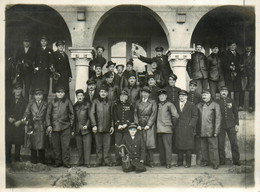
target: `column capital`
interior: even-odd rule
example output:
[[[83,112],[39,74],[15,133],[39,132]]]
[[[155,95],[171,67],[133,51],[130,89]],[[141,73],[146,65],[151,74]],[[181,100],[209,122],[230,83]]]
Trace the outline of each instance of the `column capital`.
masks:
[[[191,59],[192,50],[193,51],[195,50],[191,48],[170,48],[167,53],[168,59],[168,61],[177,60],[184,60]]]
[[[74,59],[82,59],[91,60],[93,59],[93,55],[92,53],[94,49],[93,47],[69,47],[68,49],[70,50],[71,54],[71,58]]]

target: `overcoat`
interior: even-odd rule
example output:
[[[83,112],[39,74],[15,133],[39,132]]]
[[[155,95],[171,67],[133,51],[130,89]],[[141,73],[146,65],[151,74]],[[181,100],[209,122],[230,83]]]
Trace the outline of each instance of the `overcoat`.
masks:
[[[208,77],[209,80],[214,81],[224,81],[223,70],[222,72],[221,58],[219,54],[211,53],[207,58]]]
[[[242,59],[241,64],[243,65],[242,76],[247,78],[247,83],[245,88],[246,90],[251,91],[255,90],[255,54],[253,53],[249,53],[251,54],[244,53],[242,57]]]
[[[187,71],[191,79],[207,79],[208,77],[208,73],[206,63],[206,57],[203,53],[199,52],[196,52],[191,55],[191,59],[188,63],[187,66]]]
[[[128,102],[133,105],[135,105],[136,101],[138,101],[140,98],[140,92],[141,88],[140,87],[136,85],[132,86],[129,85],[125,88],[123,89],[126,90],[128,93]]]
[[[89,103],[85,102],[82,103],[76,102],[73,107],[75,112],[75,123],[73,129],[75,133],[76,134],[81,135],[85,135],[91,132],[90,121],[89,115],[90,107]],[[84,126],[87,126],[87,129],[83,129]]]
[[[175,87],[171,86],[169,86],[169,85],[165,87],[165,89],[167,93],[167,100],[168,100],[174,104],[178,101],[179,97],[178,91],[182,90],[178,87],[174,86]]]

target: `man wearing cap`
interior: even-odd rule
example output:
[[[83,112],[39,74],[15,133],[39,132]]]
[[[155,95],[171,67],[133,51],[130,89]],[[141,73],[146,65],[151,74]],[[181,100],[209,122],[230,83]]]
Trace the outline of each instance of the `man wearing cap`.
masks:
[[[75,112],[75,123],[73,129],[73,135],[75,135],[78,152],[79,156],[78,155],[77,166],[86,165],[87,168],[90,168],[90,161],[92,137],[89,116],[90,105],[84,99],[84,92],[81,88],[76,91],[77,102],[75,103],[73,107]]]
[[[148,75],[147,78],[147,85],[149,88],[151,92],[150,97],[152,99],[156,101],[157,103],[158,99],[158,92],[160,89],[157,85],[156,87],[156,83],[155,76],[153,75]]]
[[[116,102],[116,101],[119,97],[120,93],[120,89],[118,85],[114,83],[113,79],[114,79],[113,73],[110,71],[105,74],[105,79],[104,86],[105,84],[108,88],[108,95],[107,97],[108,101],[113,103]]]
[[[26,36],[23,40],[23,46],[19,48],[18,49],[16,55],[16,59],[15,57],[16,63],[17,63],[21,65],[21,75],[23,80],[25,92],[25,94],[24,98],[27,100],[29,100],[30,88],[31,88],[33,73],[34,69],[35,55],[35,51],[31,46],[30,39],[27,37]]]
[[[238,112],[236,104],[233,100],[228,97],[228,87],[224,86],[223,86],[220,91],[220,97],[217,101],[220,106],[221,113],[222,115],[222,119],[220,131],[218,139],[219,139],[219,151],[220,165],[224,165],[226,160],[225,155],[225,149],[226,133],[228,136],[230,141],[231,147],[232,156],[233,164],[236,165],[240,165],[239,159],[240,157],[239,150],[237,142],[237,134],[239,126],[239,123]]]
[[[146,162],[150,167],[154,167],[153,150],[154,149],[156,148],[155,135],[156,124],[155,124],[157,113],[157,103],[153,100],[150,97],[151,92],[149,88],[150,87],[144,86],[141,92],[141,98],[138,102],[137,100],[135,107],[134,122],[138,124],[138,128],[142,133],[146,146],[147,157]]]
[[[120,83],[121,79],[119,75],[114,72],[115,67],[116,63],[111,62],[113,61],[108,61],[107,65],[106,67],[108,68],[108,72],[106,73],[111,72],[113,79],[113,83],[118,86],[120,87]],[[106,77],[106,74],[105,75]]]
[[[164,78],[162,74],[163,73],[159,71],[158,68],[157,62],[156,59],[153,59],[153,62],[151,64],[151,70],[146,72],[145,79],[145,84],[148,84],[148,77],[151,75],[153,75],[156,82],[156,85],[161,88],[165,86],[165,82]]]
[[[157,124],[158,145],[160,156],[160,161],[161,165],[166,165],[166,168],[171,168],[172,158],[172,138],[173,132],[175,128],[176,120],[177,120],[179,116],[175,107],[174,104],[166,100],[167,98],[167,94],[165,89],[161,89],[158,91],[159,99],[158,107]]]
[[[128,132],[127,129],[128,124],[131,122],[133,122],[134,113],[134,109],[132,105],[127,102],[128,98],[128,93],[126,90],[122,90],[120,94],[119,102],[118,100],[113,107],[113,116],[115,127],[115,144],[119,146],[120,145],[122,144],[122,141],[124,134]],[[116,150],[115,152],[116,164],[117,166],[122,164],[122,162],[118,152],[120,151]]]
[[[35,64],[34,69],[33,84],[32,86],[34,91],[35,88],[39,88],[43,90],[44,98],[45,101],[47,101],[48,93],[49,95],[50,79],[50,70],[52,59],[53,50],[51,48],[47,47],[48,41],[47,42],[47,38],[45,35],[41,37],[40,42],[41,46],[37,49],[36,54]]]
[[[99,95],[96,85],[96,81],[91,79],[90,78],[87,82],[87,89],[85,95],[85,100],[91,105],[94,99],[98,98],[99,96]]]
[[[225,83],[225,84],[229,89],[230,94],[232,94],[233,92],[234,97],[232,97],[235,101],[238,107],[239,106],[240,106],[239,100],[240,96],[240,93],[242,89],[241,80],[240,58],[240,54],[236,51],[237,46],[236,42],[235,42],[231,40],[231,41],[228,42],[229,49],[225,51],[224,52],[222,55],[222,67],[224,75]]]
[[[187,71],[189,75],[190,78],[196,80],[197,82],[197,92],[200,93],[201,93],[203,89],[207,89],[208,87],[208,73],[206,63],[206,57],[202,52],[202,45],[201,43],[197,43],[196,46],[195,51],[191,56],[191,60],[188,61],[187,67]]]
[[[195,105],[199,104],[198,103],[202,102],[201,94],[200,94],[196,91],[197,87],[197,81],[193,80],[192,79],[189,83],[189,91],[187,100],[194,104]]]
[[[177,76],[176,75],[172,73],[172,75],[171,73],[168,77],[168,84],[165,88],[165,89],[167,93],[167,99],[173,103],[174,105],[178,100],[179,96],[178,95],[178,91],[182,90],[180,88],[175,86],[177,78]]]
[[[13,94],[11,98],[8,98],[6,112],[6,142],[6,163],[11,163],[11,154],[12,144],[16,145],[15,146],[15,161],[21,161],[20,156],[20,151],[21,147],[24,143],[24,125],[23,116],[27,105],[27,101],[22,97],[23,85],[18,83],[14,85],[14,87]]]
[[[212,52],[207,58],[207,59],[208,79],[212,97],[214,99],[216,99],[216,94],[217,90],[220,91],[221,86],[223,86],[225,85],[224,78],[222,70],[221,59],[219,52],[219,48],[218,44],[213,44],[211,47]]]
[[[177,148],[178,152],[178,160],[176,166],[182,166],[183,164],[183,157],[185,153],[185,157],[186,163],[185,168],[189,168],[191,166],[191,162],[192,148],[193,150],[195,144],[194,141],[194,136],[196,131],[196,127],[198,118],[198,111],[196,106],[192,103],[188,101],[187,102],[188,92],[184,90],[181,90],[178,92],[179,96],[179,101],[177,105],[176,103],[176,108],[179,115],[179,117],[176,124],[175,139],[175,147]]]
[[[61,86],[60,86],[56,88],[56,98],[52,100],[49,104],[47,109],[46,120],[46,125],[47,129],[46,132],[47,134],[51,134],[52,140],[53,149],[55,158],[55,167],[59,167],[63,164],[65,167],[70,168],[69,162],[70,158],[69,144],[70,142],[71,134],[75,116],[72,102],[66,97],[65,96],[65,88]]]
[[[133,73],[129,73],[128,77],[127,80],[128,78],[128,83],[126,87],[124,88],[128,93],[129,97],[128,95],[128,102],[134,106],[137,100],[138,101],[140,98],[140,94],[141,88],[137,85],[136,74],[135,72],[131,72]]]
[[[98,63],[96,63],[95,66],[95,74],[88,80],[94,80],[96,83],[96,88],[98,92],[100,88],[103,83],[105,78],[104,77],[102,73],[102,65]]]
[[[120,77],[120,81],[123,74],[124,70],[124,65],[123,64],[119,64],[117,65],[116,66],[117,73]]]
[[[198,131],[200,137],[201,143],[201,154],[202,152],[201,166],[208,166],[210,161],[213,166],[213,169],[218,169],[219,165],[218,141],[218,136],[220,131],[221,123],[221,112],[219,104],[212,100],[211,98],[211,94],[209,89],[205,89],[202,93],[202,98],[203,102],[199,103],[197,106],[199,110],[199,114]]]
[[[46,139],[45,130],[46,132],[45,120],[47,109],[47,102],[43,100],[43,90],[37,87],[34,91],[34,100],[32,101],[28,104],[24,114],[24,118],[28,121],[30,130],[26,133],[29,135],[31,144],[31,163],[36,164],[36,163],[40,163],[44,164],[45,162],[45,153]],[[39,155],[37,156],[37,151]]]
[[[99,46],[99,44],[96,48],[96,54],[94,54],[94,58],[91,62],[90,60],[89,74],[90,74],[89,76],[90,78],[95,75],[95,68],[97,63],[101,65],[101,71],[103,67],[106,63],[106,59],[103,56],[103,54],[105,50],[106,49],[102,46]]]
[[[53,67],[56,72],[60,74],[60,76],[56,81],[53,77],[53,92],[55,92],[57,86],[62,86],[65,88],[65,92],[67,97],[70,98],[69,93],[69,83],[71,82],[72,76],[69,60],[67,55],[64,50],[65,46],[65,41],[61,40],[58,40],[56,43],[57,49],[58,47],[57,51],[54,52],[52,61]]]
[[[110,154],[111,135],[113,134],[114,130],[113,124],[112,110],[112,106],[111,102],[108,101],[108,87],[104,84],[100,87],[99,94],[99,98],[95,99],[92,104],[91,109],[89,114],[91,122],[92,130],[94,134],[96,146],[96,155],[97,159],[96,162],[95,167],[98,167],[101,166],[103,162],[105,165],[112,166],[112,164]]]
[[[128,79],[130,76],[128,75],[133,74],[135,74],[136,79],[136,83],[138,84],[137,77],[137,73],[133,68],[133,59],[130,59],[126,64],[126,69],[123,73],[122,77],[121,78],[120,88],[123,89],[126,87],[127,87],[128,83]]]
[[[172,74],[172,71],[170,65],[168,61],[168,57],[167,55],[163,55],[163,52],[164,48],[162,47],[156,47],[155,49],[156,53],[156,57],[150,58],[143,57],[143,56],[136,52],[133,53],[139,58],[137,59],[139,59],[144,62],[150,64],[155,60],[157,61],[159,71],[161,71],[163,75],[163,77],[168,77],[171,72]]]
[[[145,143],[142,136],[140,132],[137,131],[137,127],[138,125],[134,123],[130,123],[128,127],[128,132],[125,133],[123,138],[122,145],[123,143],[122,149],[120,146],[120,156],[121,154],[123,161],[122,168],[124,172],[136,171],[138,173],[146,171],[146,169],[143,163],[144,163],[145,157]]]

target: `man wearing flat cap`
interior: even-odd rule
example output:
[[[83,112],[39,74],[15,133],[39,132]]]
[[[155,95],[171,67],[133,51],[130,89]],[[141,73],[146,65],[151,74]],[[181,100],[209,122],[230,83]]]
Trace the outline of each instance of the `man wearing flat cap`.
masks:
[[[220,133],[221,121],[221,112],[219,104],[212,100],[210,90],[208,89],[204,89],[202,93],[202,98],[203,102],[200,103],[196,106],[199,110],[198,133],[200,137],[201,145],[201,151],[202,157],[201,162],[201,166],[208,166],[210,161],[214,169],[218,169],[219,165],[218,139],[219,131]]]
[[[28,123],[30,130],[26,133],[29,134],[31,145],[31,163],[36,164],[36,163],[40,163],[44,164],[45,162],[45,155],[46,137],[45,130],[46,132],[45,120],[47,109],[47,102],[43,100],[43,90],[37,87],[34,91],[34,100],[32,101],[28,104],[24,114],[24,117],[29,124]],[[37,155],[37,151],[38,153],[40,155]]]
[[[177,105],[176,103],[176,108],[179,115],[179,117],[176,123],[175,140],[175,146],[178,151],[178,160],[176,166],[182,166],[183,164],[183,157],[185,153],[185,155],[186,163],[185,168],[189,168],[191,166],[191,162],[192,148],[193,150],[195,144],[194,141],[194,136],[196,131],[196,127],[198,118],[198,111],[196,106],[192,103],[187,100],[188,94],[188,92],[184,90],[181,90],[178,92],[179,96],[179,101]]]
[[[200,93],[201,93],[203,89],[207,89],[208,87],[208,74],[206,62],[206,57],[202,52],[202,45],[201,43],[197,43],[196,45],[195,52],[191,55],[191,59],[188,62],[187,67],[187,71],[189,75],[190,78],[196,80],[197,82],[197,92]]]
[[[90,65],[89,70],[90,68],[89,72],[89,76],[90,78],[94,76],[95,74],[95,70],[96,64],[100,64],[101,66],[101,71],[103,67],[106,63],[106,59],[103,56],[103,54],[105,50],[106,49],[102,46],[98,45],[95,50],[96,50],[95,55],[94,53],[94,57],[92,61],[90,61]]]
[[[47,38],[44,34],[42,37],[41,35],[40,42],[41,46],[37,49],[36,54],[35,64],[34,68],[33,85],[32,84],[33,90],[36,88],[41,88],[44,92],[43,91],[44,96],[44,100],[47,101],[48,93],[49,95],[50,79],[50,74],[51,76],[50,70],[52,59],[53,50],[47,46],[48,42]]]
[[[130,74],[135,74],[136,79],[136,83],[139,85],[138,81],[138,77],[137,73],[133,68],[134,62],[133,64],[133,59],[130,59],[126,64],[126,69],[123,73],[121,79],[120,88],[123,89],[127,87],[128,83],[128,79]]]
[[[108,68],[108,72],[107,73],[110,72],[111,72],[113,79],[113,83],[118,86],[120,87],[121,79],[121,77],[117,74],[114,72],[116,63],[112,62],[113,61],[108,61],[107,65],[106,67]],[[105,74],[106,76],[106,72]]]
[[[96,83],[96,88],[98,92],[101,86],[105,80],[105,78],[103,74],[102,73],[102,65],[98,63],[96,63],[95,66],[95,74],[88,80],[94,80]]]
[[[118,85],[114,83],[113,79],[114,79],[113,73],[110,71],[105,74],[105,80],[103,84],[107,86],[108,88],[108,96],[107,98],[109,102],[115,103],[120,94],[120,89]]]
[[[165,89],[167,93],[167,99],[173,103],[174,105],[178,100],[179,96],[178,95],[178,91],[182,90],[180,88],[175,86],[177,80],[177,76],[176,75],[172,73],[172,75],[171,73],[168,77],[168,84],[165,88]]]
[[[28,36],[25,36],[23,40],[23,46],[18,48],[15,59],[16,63],[21,65],[21,77],[24,84],[25,93],[24,98],[27,100],[29,100],[29,96],[31,87],[33,74],[34,70],[33,65],[34,67],[35,57],[35,51],[31,46],[31,41]]]
[[[124,134],[128,132],[127,128],[129,123],[132,122],[133,122],[134,112],[134,108],[128,101],[128,93],[126,90],[122,90],[120,94],[119,101],[117,101],[113,107],[113,115],[115,127],[115,144],[119,146],[120,145],[122,144],[122,141]],[[122,164],[121,158],[120,158],[118,149],[115,152],[116,164],[117,166]]]
[[[137,52],[135,50],[134,54],[142,61],[146,63],[151,64],[155,61],[154,60],[157,62],[159,71],[161,71],[164,78],[167,78],[172,71],[170,65],[168,61],[168,57],[167,55],[163,55],[163,47],[156,47],[155,49],[156,53],[156,57],[150,58],[144,57]]]
[[[200,95],[197,91],[196,93],[197,85],[197,81],[195,80],[191,80],[189,83],[189,89],[188,96],[187,100],[194,104],[195,105],[196,105],[201,102],[202,102],[201,93]]]
[[[99,94],[97,89],[96,82],[95,80],[89,79],[87,82],[87,89],[85,93],[85,100],[91,105],[94,99],[95,99],[99,97]]]
[[[152,99],[156,101],[157,103],[158,99],[158,92],[160,89],[156,84],[156,80],[154,75],[148,75],[147,78],[147,85],[149,88],[151,92],[150,97]]]
[[[136,102],[140,99],[140,95],[141,89],[137,84],[136,73],[134,72],[130,73],[129,73],[127,78],[127,82],[128,82],[126,87],[124,88],[128,93],[129,97],[128,95],[128,102],[134,106]]]
[[[57,80],[53,78],[53,92],[55,92],[57,86],[63,86],[65,89],[66,97],[70,98],[69,93],[69,83],[70,83],[72,79],[72,75],[69,61],[68,57],[64,50],[65,46],[65,41],[61,40],[58,40],[56,43],[57,49],[58,47],[57,51],[54,52],[52,61],[53,67],[56,72],[60,74],[59,78]]]
[[[237,142],[237,133],[239,129],[239,123],[238,112],[236,104],[233,100],[228,97],[228,87],[224,86],[222,86],[220,92],[220,99],[216,100],[220,106],[220,108],[222,116],[221,126],[219,135],[218,140],[219,138],[219,151],[220,165],[224,165],[225,163],[226,158],[225,154],[225,150],[226,134],[227,134],[230,141],[231,147],[232,156],[233,164],[236,165],[240,165],[239,159],[240,157],[239,148]]]
[[[56,88],[56,98],[52,100],[49,104],[47,109],[46,120],[46,125],[47,129],[46,132],[47,134],[51,134],[51,137],[53,148],[55,159],[55,167],[59,167],[63,164],[65,168],[70,168],[70,164],[69,163],[70,159],[70,155],[69,146],[71,135],[73,125],[75,117],[73,106],[72,102],[66,97],[65,96],[65,88],[62,86],[60,86]]]

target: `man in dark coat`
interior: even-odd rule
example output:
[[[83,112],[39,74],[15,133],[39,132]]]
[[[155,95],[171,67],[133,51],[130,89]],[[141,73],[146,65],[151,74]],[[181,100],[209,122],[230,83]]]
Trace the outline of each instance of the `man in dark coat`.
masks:
[[[207,89],[208,87],[208,73],[206,63],[206,56],[201,52],[202,50],[202,45],[201,43],[197,43],[196,45],[195,54],[194,52],[191,56],[191,61],[190,59],[187,65],[187,71],[189,75],[190,78],[197,81],[197,87],[198,85],[197,92],[200,93],[201,93],[203,89]]]
[[[105,77],[107,73],[110,72],[112,74],[113,80],[113,84],[118,85],[116,86],[120,87],[121,79],[121,77],[117,74],[114,72],[115,67],[116,63],[111,62],[113,61],[108,61],[107,65],[108,71],[106,74],[105,72]]]
[[[65,89],[66,95],[69,99],[69,83],[70,83],[72,79],[72,75],[69,60],[67,55],[64,51],[64,49],[65,41],[61,40],[56,41],[56,45],[58,49],[53,54],[53,58],[52,62],[54,70],[58,73],[60,74],[60,76],[57,80],[53,78],[53,92],[55,92],[56,88],[60,86],[64,87]]]
[[[23,98],[22,93],[23,88],[22,84],[17,83],[14,87],[14,93],[11,98],[9,98],[6,110],[6,119],[7,117],[6,124],[6,163],[11,163],[11,152],[12,144],[15,144],[15,161],[21,161],[20,156],[20,151],[21,147],[24,143],[24,123],[23,116],[27,105],[27,101]]]
[[[39,162],[40,163],[44,164],[45,162],[45,156],[46,136],[45,132],[46,132],[45,120],[47,108],[47,102],[43,100],[43,90],[42,90],[38,88],[34,90],[34,100],[28,104],[26,110],[24,114],[24,116],[28,122],[30,130],[28,130],[27,134],[29,135],[31,144],[31,162],[35,164]],[[37,156],[37,151],[39,155]]]
[[[155,61],[157,62],[159,71],[161,71],[163,76],[163,77],[167,78],[172,71],[168,60],[168,56],[167,55],[163,55],[163,52],[164,48],[162,47],[156,47],[155,49],[156,53],[156,57],[150,58],[143,57],[143,56],[136,52],[133,53],[142,61],[146,63],[151,64]]]
[[[87,89],[85,93],[85,98],[86,102],[90,104],[91,105],[94,99],[98,98],[99,96],[98,89],[97,91],[96,85],[96,81],[94,80],[89,79],[87,82]]]
[[[95,74],[88,80],[94,80],[96,83],[96,90],[99,92],[101,85],[104,83],[105,79],[105,78],[102,73],[102,65],[98,63],[96,63],[95,66]]]
[[[119,146],[120,145],[122,144],[122,140],[124,136],[124,134],[128,132],[127,128],[129,123],[134,121],[134,109],[132,105],[127,102],[128,98],[128,93],[126,90],[122,90],[120,94],[120,97],[118,103],[117,101],[113,107],[113,117],[115,126],[115,144]],[[116,163],[115,165],[117,166],[123,164],[119,155],[119,152],[116,147],[115,155]]]
[[[156,101],[157,103],[158,99],[158,92],[160,89],[156,84],[155,76],[153,75],[148,75],[147,78],[147,85],[149,88],[151,92],[150,97],[152,99]]]
[[[241,89],[242,91],[241,82],[241,78],[240,59],[240,55],[236,50],[237,46],[235,42],[233,41],[231,41],[228,43],[229,49],[222,54],[222,67],[224,75],[225,83],[225,85],[229,88],[230,94],[233,93],[234,95],[234,99],[238,107],[239,106],[240,106],[239,100]]]
[[[162,89],[158,91],[159,99],[158,107],[157,122],[157,129],[158,141],[158,145],[160,156],[160,161],[161,165],[166,165],[167,169],[171,168],[172,156],[172,142],[173,132],[175,128],[176,120],[177,120],[179,116],[175,107],[174,104],[166,100],[167,99],[167,95],[166,90]]]
[[[223,73],[222,71],[221,58],[219,54],[219,47],[216,43],[211,46],[212,52],[207,58],[207,59],[208,79],[212,97],[214,99],[216,99],[216,94],[217,90],[220,91],[220,88],[225,85]]]
[[[74,112],[73,105],[70,99],[66,98],[65,95],[65,88],[61,86],[56,88],[56,98],[52,101],[49,104],[47,109],[46,120],[47,134],[51,134],[52,140],[53,149],[55,157],[55,167],[59,167],[63,164],[65,167],[70,168],[71,166],[69,165],[70,155],[69,146],[71,135],[73,125],[75,117]]]
[[[120,89],[118,85],[114,83],[113,79],[114,79],[113,73],[110,71],[105,74],[105,79],[104,86],[105,84],[108,88],[108,94],[107,98],[109,102],[114,103],[116,102],[119,97],[120,93]]]
[[[198,111],[195,105],[187,100],[187,95],[188,95],[187,91],[183,90],[179,91],[179,101],[177,105],[176,103],[176,108],[179,115],[179,117],[176,124],[176,128],[175,145],[178,151],[178,160],[176,166],[182,166],[183,164],[183,156],[185,152],[186,163],[185,168],[189,168],[191,165],[191,158],[192,150],[194,147],[194,136],[195,134],[198,117]]]
[[[177,76],[176,75],[172,73],[172,75],[171,73],[168,77],[168,84],[165,88],[165,89],[167,93],[167,99],[173,103],[174,105],[178,100],[178,91],[182,90],[180,88],[175,86],[177,78]]]
[[[236,165],[240,165],[239,158],[240,158],[239,149],[237,142],[237,134],[239,126],[239,122],[238,113],[237,107],[234,101],[228,97],[228,87],[224,86],[221,89],[220,93],[220,97],[217,101],[220,106],[221,113],[222,115],[222,119],[220,131],[218,139],[219,139],[219,151],[220,165],[224,165],[225,163],[225,151],[226,133],[228,136],[230,141],[231,147],[232,156],[233,164]]]
[[[34,70],[35,55],[35,51],[30,45],[30,39],[27,37],[25,37],[23,41],[23,47],[21,47],[17,50],[16,57],[16,63],[19,63],[22,67],[22,77],[24,85],[25,93],[24,99],[29,100],[29,96],[31,87],[33,74]]]
[[[140,99],[140,96],[141,88],[137,85],[136,74],[134,71],[133,73],[129,73],[128,78],[127,76],[128,81],[128,85],[124,88],[128,93],[129,97],[128,95],[128,102],[134,106],[136,102]]]
[[[156,87],[157,86],[161,88],[165,86],[165,78],[168,79],[165,77],[163,77],[162,72],[158,70],[158,66],[157,61],[156,59],[153,59],[153,62],[151,64],[151,70],[146,72],[145,77],[145,85],[149,84],[148,83],[148,77],[151,75],[153,75],[155,79],[156,83]]]
[[[96,167],[101,166],[104,161],[104,164],[109,166],[113,166],[111,160],[110,153],[111,135],[112,135],[114,131],[112,113],[112,106],[111,102],[108,101],[108,88],[106,85],[102,85],[99,91],[99,98],[95,99],[92,104],[89,116],[90,116],[91,123],[93,134],[94,132],[96,147],[96,154],[97,160],[95,166]]]
[[[94,76],[95,74],[95,70],[96,64],[100,64],[101,66],[101,71],[103,67],[106,63],[106,59],[103,56],[103,54],[105,50],[106,49],[102,46],[97,46],[96,49],[96,55],[95,53],[94,58],[91,62],[90,60],[89,75],[90,78]]]
[[[76,91],[77,102],[75,103],[73,107],[75,112],[75,123],[74,125],[72,134],[75,135],[78,152],[79,155],[77,163],[78,166],[84,165],[88,168],[90,168],[90,164],[91,158],[90,160],[91,151],[92,137],[90,124],[89,115],[90,105],[84,99],[84,92],[81,88]]]
[[[130,59],[126,64],[126,69],[123,73],[121,79],[120,88],[123,89],[128,86],[128,80],[130,76],[128,75],[133,74],[131,75],[135,74],[136,80],[136,84],[139,85],[137,73],[133,68],[133,59]]]
[[[42,36],[40,40],[41,45],[36,52],[35,66],[34,69],[35,72],[33,78],[33,90],[37,88],[39,88],[43,90],[44,92],[44,100],[47,101],[48,93],[49,95],[50,79],[50,70],[52,59],[53,50],[51,48],[47,47],[48,42],[46,36]]]
[[[196,93],[197,85],[197,81],[193,80],[192,79],[189,83],[189,91],[187,100],[194,104],[195,105],[196,105],[201,102],[202,102],[201,93],[200,95],[197,91]]]
[[[201,138],[201,142],[202,162],[201,166],[208,166],[210,161],[213,166],[213,169],[218,169],[219,165],[218,141],[218,137],[220,129],[221,123],[221,113],[219,104],[212,100],[211,98],[211,94],[209,89],[203,90],[202,97],[203,102],[199,103],[197,106],[199,110],[199,114],[198,131],[199,135]]]

